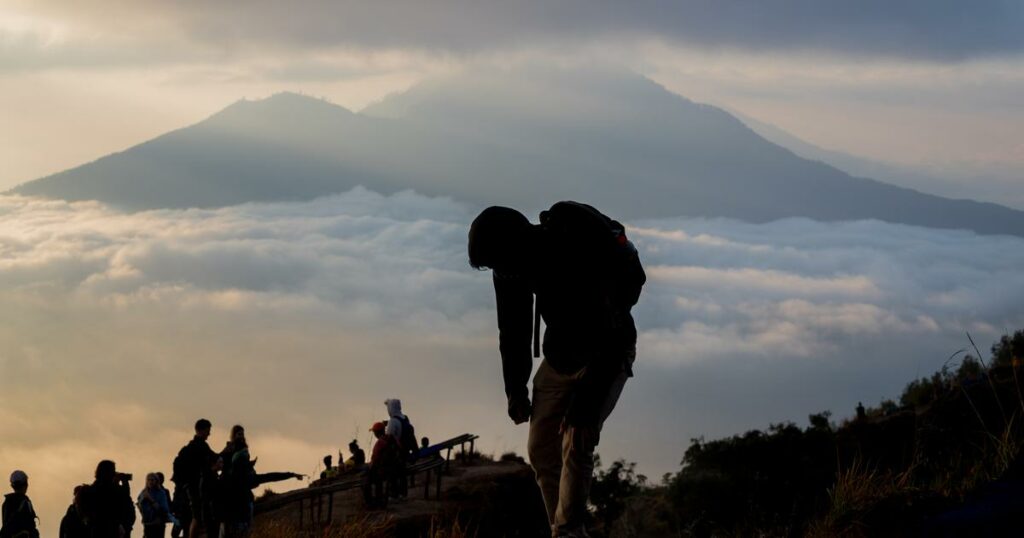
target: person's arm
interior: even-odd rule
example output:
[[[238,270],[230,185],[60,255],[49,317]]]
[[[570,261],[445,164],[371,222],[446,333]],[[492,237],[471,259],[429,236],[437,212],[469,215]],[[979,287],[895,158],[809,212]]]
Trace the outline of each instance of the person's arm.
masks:
[[[506,395],[509,403],[509,415],[518,423],[527,420],[529,403],[527,385],[532,367],[531,343],[533,335],[533,294],[524,278],[518,277],[506,277],[495,272],[493,280],[495,290],[499,335],[499,349],[502,360],[502,369]],[[517,410],[521,415],[522,409],[514,409],[514,406],[521,406],[525,401],[527,417],[513,416]]]
[[[172,511],[167,493],[165,491],[161,491],[159,495],[159,507],[163,512],[168,520],[175,525],[179,525],[179,523]]]
[[[303,475],[291,472],[273,472],[269,473],[255,474],[251,488],[257,487],[263,484],[273,482],[282,481],[294,478],[295,479],[301,479]]]

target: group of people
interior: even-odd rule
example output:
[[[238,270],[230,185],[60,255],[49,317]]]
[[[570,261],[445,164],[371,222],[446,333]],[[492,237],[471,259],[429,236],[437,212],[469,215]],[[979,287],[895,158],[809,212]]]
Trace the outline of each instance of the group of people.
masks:
[[[119,472],[114,461],[104,460],[97,465],[94,482],[75,487],[72,502],[60,523],[59,538],[129,538],[139,522],[145,538],[164,538],[168,524],[172,526],[172,538],[185,538],[203,535],[212,538],[243,538],[249,534],[253,519],[254,498],[252,490],[262,484],[294,478],[301,479],[303,475],[291,472],[256,473],[256,459],[251,458],[243,426],[235,425],[223,450],[217,453],[207,443],[212,426],[209,420],[201,419],[195,423],[195,434],[192,440],[179,451],[173,462],[173,494],[164,486],[164,473],[152,472],[147,474],[144,487],[133,502],[130,484],[133,475]],[[3,504],[0,538],[39,538],[34,507],[27,495],[28,475],[17,469],[10,476],[12,493],[7,495]],[[136,506],[141,517],[138,522]]]
[[[172,523],[172,538],[196,537],[203,533],[208,537],[238,538],[248,536],[251,530],[254,512],[254,500],[253,489],[263,484],[291,479],[302,479],[304,475],[292,472],[257,473],[255,468],[257,460],[251,457],[244,429],[241,425],[233,425],[226,447],[218,453],[212,450],[208,443],[212,425],[207,419],[199,419],[195,425],[195,437],[178,452],[173,464],[174,473],[171,479],[175,486],[170,513],[157,512],[160,526],[152,536],[163,536],[166,523]]]
[[[133,476],[117,472],[115,461],[103,460],[97,466],[93,483],[75,486],[73,502],[61,521],[59,534],[60,538],[121,538],[129,536],[136,522],[135,506],[131,497],[129,482]],[[38,518],[28,495],[28,474],[17,469],[10,475],[10,482],[13,492],[6,495],[2,510],[2,526],[0,532],[1,538],[40,538],[36,523]],[[147,486],[139,496],[139,507],[143,514],[143,524],[147,525],[161,498],[166,508],[166,490],[162,489],[162,475],[151,473],[147,478]],[[145,537],[155,536],[146,525]]]
[[[323,458],[325,469],[320,475],[321,481],[335,479],[352,474],[363,473],[363,490],[366,506],[371,509],[386,506],[388,498],[405,498],[407,494],[406,466],[420,457],[420,447],[417,443],[414,426],[402,410],[401,400],[394,398],[384,400],[388,415],[388,419],[374,423],[370,429],[375,438],[369,461],[355,439],[349,444],[350,458],[343,461],[339,452],[339,466],[332,466],[333,458],[330,454]],[[423,438],[425,448],[429,440]]]

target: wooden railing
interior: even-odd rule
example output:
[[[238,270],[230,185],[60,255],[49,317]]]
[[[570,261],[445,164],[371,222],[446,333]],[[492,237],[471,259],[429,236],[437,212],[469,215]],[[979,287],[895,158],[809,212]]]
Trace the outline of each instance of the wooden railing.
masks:
[[[255,505],[255,513],[262,513],[277,509],[298,502],[300,528],[304,528],[308,524],[315,527],[327,525],[333,522],[334,494],[363,487],[365,480],[365,472],[358,472],[348,476],[344,476],[329,483],[283,493],[258,500]],[[423,499],[430,499],[431,484],[435,490],[435,498],[440,498],[442,477],[450,465],[452,450],[460,446],[462,455],[466,456],[466,445],[469,444],[469,453],[473,452],[477,435],[463,434],[429,447],[428,455],[407,466],[405,472],[405,478],[411,487],[416,487],[416,476],[423,473]],[[446,451],[444,458],[439,454]]]

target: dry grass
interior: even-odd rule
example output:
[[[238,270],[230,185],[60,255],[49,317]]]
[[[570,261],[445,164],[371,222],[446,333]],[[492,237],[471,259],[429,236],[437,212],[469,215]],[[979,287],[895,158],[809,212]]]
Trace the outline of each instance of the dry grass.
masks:
[[[294,524],[271,520],[256,522],[251,538],[386,538],[396,535],[396,518],[392,515],[367,513],[343,523],[335,523],[319,530],[301,530]],[[431,523],[424,538],[477,538],[477,532],[467,525],[460,523],[457,518],[450,524],[436,517],[431,519]]]
[[[866,530],[858,517],[874,506],[882,499],[917,490],[912,484],[913,467],[899,473],[884,472],[870,467],[860,461],[855,461],[849,468],[839,470],[834,486],[827,491],[830,502],[828,511],[824,517],[808,526],[807,537],[865,536]]]
[[[368,513],[343,523],[337,522],[319,530],[301,530],[295,524],[272,520],[257,520],[251,538],[295,538],[299,537],[318,538],[386,538],[394,535],[395,518],[389,515]]]

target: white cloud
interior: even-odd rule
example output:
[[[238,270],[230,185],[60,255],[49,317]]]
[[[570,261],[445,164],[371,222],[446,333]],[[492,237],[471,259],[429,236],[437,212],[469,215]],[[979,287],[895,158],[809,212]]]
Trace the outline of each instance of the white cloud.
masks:
[[[401,396],[420,433],[437,439],[471,430],[484,436],[484,450],[524,449],[525,433],[505,421],[490,277],[467,266],[464,242],[473,210],[455,202],[404,193],[388,197],[357,190],[304,203],[254,204],[221,209],[120,213],[99,205],[0,196],[0,448],[0,469],[24,468],[38,479],[32,489],[46,528],[53,529],[74,485],[88,479],[99,457],[112,457],[129,472],[168,471],[171,459],[198,416],[212,418],[217,446],[235,421],[245,424],[267,470],[311,471],[317,460],[354,437],[368,441],[367,424],[381,417],[384,396]],[[1024,327],[1019,304],[1024,295],[1024,240],[868,222],[823,224],[795,218],[759,226],[722,220],[675,219],[636,223],[629,229],[652,276],[635,313],[642,332],[636,378],[631,381],[601,443],[605,455],[635,458],[649,475],[674,469],[690,437],[727,434],[831,407],[840,416],[856,402],[894,396],[912,376],[933,371],[960,346],[965,328],[984,346],[1003,330]],[[662,416],[671,409],[671,427],[649,431],[654,416]]]

